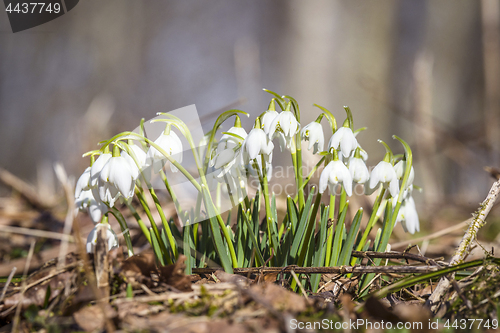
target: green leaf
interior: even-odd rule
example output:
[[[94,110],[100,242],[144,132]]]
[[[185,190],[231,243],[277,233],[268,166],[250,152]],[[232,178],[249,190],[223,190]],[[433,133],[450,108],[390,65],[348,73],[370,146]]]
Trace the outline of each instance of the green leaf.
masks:
[[[326,248],[325,243],[326,245],[327,226],[328,222],[329,206],[325,209],[324,209],[321,217],[319,237],[316,246],[316,251],[314,259],[314,267],[323,267],[325,262]],[[311,277],[312,291],[316,293],[318,288],[321,274],[313,274]]]
[[[265,261],[259,248],[257,238],[250,223],[249,218],[243,211],[242,213],[243,221],[247,226],[250,238],[253,244],[256,255],[256,257],[257,263],[256,261],[257,266],[261,266],[264,265]],[[249,216],[250,212],[248,212]]]
[[[126,298],[131,299],[133,298],[133,291],[132,284],[130,283],[127,284],[126,293]]]
[[[153,246],[153,250],[155,254],[161,265],[161,266],[165,266],[165,262],[164,257],[162,251],[160,247],[160,243],[152,227],[150,229],[151,238]]]
[[[338,263],[341,251],[343,239],[345,232],[345,218],[347,211],[349,203],[350,202],[346,202],[337,222],[333,244],[332,254],[330,261],[330,267],[335,267]]]
[[[183,232],[184,236],[183,243],[183,250],[184,254],[186,257],[185,266],[186,264],[186,268],[185,272],[187,276],[192,274],[192,266],[194,262],[194,259],[191,254],[191,250],[193,246],[191,239],[191,224],[190,226],[189,224],[184,227]]]
[[[307,228],[306,234],[305,234],[300,251],[300,255],[297,263],[299,266],[303,266],[305,261],[305,258],[307,250],[307,245],[309,244],[310,240],[312,234],[316,224],[316,217],[320,204],[321,197],[321,193],[317,192],[315,202],[313,206],[312,211]]]
[[[411,287],[418,283],[426,282],[427,281],[445,276],[451,273],[491,263],[498,265],[500,265],[500,258],[489,258],[485,260],[481,259],[467,262],[443,268],[435,272],[425,273],[414,276],[407,277],[380,289],[372,294],[373,296],[378,298],[382,298],[388,295],[388,294],[397,292],[404,288]]]
[[[356,214],[353,221],[345,242],[342,248],[338,264],[342,266],[344,265],[348,265],[350,260],[351,255],[354,245],[360,226],[361,220],[363,214],[363,210],[361,207]]]
[[[290,262],[296,263],[298,258],[299,252],[299,247],[301,243],[305,231],[307,227],[308,218],[310,214],[313,195],[311,190],[305,205],[301,213],[301,217],[297,227],[295,233],[293,233],[293,237],[292,246],[289,254],[290,258]]]

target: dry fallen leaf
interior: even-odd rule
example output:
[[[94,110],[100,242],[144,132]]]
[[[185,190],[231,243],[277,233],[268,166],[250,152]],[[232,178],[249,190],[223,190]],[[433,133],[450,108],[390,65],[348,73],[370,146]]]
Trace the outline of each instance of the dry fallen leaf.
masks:
[[[135,283],[143,283],[149,287],[151,287],[154,281],[157,281],[165,283],[181,291],[191,291],[191,278],[185,275],[185,263],[186,257],[181,254],[175,264],[162,267],[157,266],[154,253],[151,251],[147,251],[140,254],[132,256],[125,260],[119,268],[117,273],[122,275],[128,283],[130,283],[136,288]]]
[[[275,284],[271,284],[263,284],[255,285],[250,288],[251,291],[259,295],[264,300],[271,304],[273,308],[279,311],[286,311],[294,313],[304,312],[307,306],[305,298],[297,294],[287,290]]]

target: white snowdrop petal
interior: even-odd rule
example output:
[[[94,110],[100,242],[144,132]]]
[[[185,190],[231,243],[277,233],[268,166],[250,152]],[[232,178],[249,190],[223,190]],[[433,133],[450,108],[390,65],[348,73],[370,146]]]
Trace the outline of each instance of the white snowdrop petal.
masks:
[[[104,153],[106,154],[101,154],[93,164],[90,171],[90,186],[92,187],[97,186],[99,174],[105,165],[112,156],[110,153]]]
[[[75,187],[75,198],[79,197],[82,191],[85,191],[90,189],[90,173],[91,167],[87,167],[78,180]]]

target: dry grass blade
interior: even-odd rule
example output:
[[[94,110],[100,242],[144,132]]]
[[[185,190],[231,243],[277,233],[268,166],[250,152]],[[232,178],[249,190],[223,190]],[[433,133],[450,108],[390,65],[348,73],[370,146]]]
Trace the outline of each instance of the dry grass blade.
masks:
[[[53,204],[45,201],[37,192],[32,186],[25,182],[8,171],[0,167],[0,181],[6,185],[12,188],[16,191],[32,206],[37,209],[42,210],[47,210],[52,208]]]
[[[24,293],[26,290],[26,278],[28,273],[31,260],[33,256],[36,241],[33,241],[30,245],[27,262],[26,263],[23,274],[23,287],[21,291],[19,302],[18,302],[14,319],[12,328],[12,332],[18,332],[18,328],[20,317],[23,300]]]
[[[75,210],[74,195],[73,187],[69,181],[66,172],[64,168],[60,163],[56,163],[54,167],[55,172],[58,179],[61,183],[63,187],[67,203],[67,212],[64,225],[63,233],[66,237],[62,239],[57,269],[64,267],[65,263],[65,257],[67,253],[68,245],[68,237],[71,231],[72,226],[73,226]]]
[[[34,229],[20,227],[8,226],[1,226],[0,229],[2,232],[20,234],[30,236],[50,239],[65,240],[65,239],[70,242],[74,242],[72,235],[67,235],[60,233]]]
[[[17,267],[14,267],[9,275],[7,280],[2,291],[2,293],[0,297],[0,303],[2,302],[4,298],[9,285],[14,275],[17,270]]]

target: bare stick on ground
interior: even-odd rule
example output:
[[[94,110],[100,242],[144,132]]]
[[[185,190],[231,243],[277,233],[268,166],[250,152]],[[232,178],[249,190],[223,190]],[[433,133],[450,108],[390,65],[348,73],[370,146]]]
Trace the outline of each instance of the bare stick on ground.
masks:
[[[500,180],[493,184],[485,200],[481,204],[478,210],[475,212],[471,222],[467,231],[463,237],[454,255],[451,260],[450,265],[455,265],[464,262],[470,251],[471,245],[476,238],[479,230],[486,223],[485,219],[493,206],[500,192]],[[428,300],[428,304],[433,312],[435,313],[439,308],[442,298],[450,287],[450,280],[443,276],[440,280],[436,288],[429,298]],[[454,279],[454,274],[451,274],[450,279]]]

